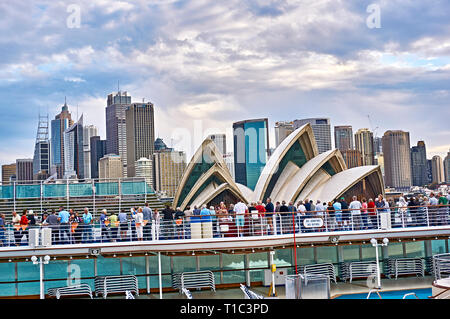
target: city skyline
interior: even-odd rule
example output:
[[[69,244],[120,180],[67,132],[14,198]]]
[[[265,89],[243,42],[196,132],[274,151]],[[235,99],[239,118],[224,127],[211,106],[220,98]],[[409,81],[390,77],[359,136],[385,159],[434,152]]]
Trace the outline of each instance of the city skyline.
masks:
[[[446,11],[445,7],[435,8],[424,3],[381,2],[382,27],[371,29],[366,26],[367,3],[326,1],[295,4],[279,1],[272,3],[255,2],[238,5],[234,2],[205,4],[171,1],[150,5],[134,2],[80,1],[81,19],[79,28],[67,28],[67,7],[46,0],[40,5],[23,2],[9,5],[4,21],[4,43],[11,49],[1,53],[3,75],[0,86],[5,98],[0,106],[2,122],[0,130],[0,165],[11,163],[18,158],[31,158],[38,115],[48,113],[51,119],[58,113],[66,95],[74,119],[85,114],[85,123],[97,126],[102,139],[106,138],[105,117],[106,95],[119,89],[129,91],[138,103],[144,97],[156,105],[155,122],[171,125],[157,125],[156,133],[169,142],[173,127],[183,127],[192,132],[196,120],[203,119],[205,127],[217,128],[217,133],[223,133],[234,122],[251,118],[268,117],[270,147],[274,145],[274,122],[316,117],[330,118],[332,126],[351,125],[355,131],[360,128],[377,129],[379,138],[385,131],[402,129],[410,132],[411,146],[421,139],[427,143],[427,159],[439,154],[443,159],[450,148],[448,125],[450,64]],[[13,27],[18,35],[13,41],[6,31]],[[289,35],[285,40],[276,36],[282,33]],[[403,18],[396,15],[401,10]]]

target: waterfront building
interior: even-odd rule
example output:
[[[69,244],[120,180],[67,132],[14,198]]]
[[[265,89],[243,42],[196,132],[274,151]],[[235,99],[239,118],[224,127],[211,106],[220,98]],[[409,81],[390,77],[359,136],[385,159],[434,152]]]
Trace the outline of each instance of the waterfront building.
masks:
[[[183,209],[187,206],[216,205],[223,201],[227,203],[234,203],[240,200],[245,203],[263,201],[270,197],[274,201],[298,202],[307,198],[324,201],[331,201],[337,198],[344,197],[349,200],[353,195],[364,196],[373,198],[379,194],[384,194],[384,184],[379,166],[364,166],[347,169],[343,158],[339,150],[335,149],[319,154],[312,129],[309,123],[296,130],[285,139],[274,152],[264,167],[253,190],[248,187],[232,179],[229,171],[215,144],[209,139],[205,140],[193,156],[186,169],[174,199],[174,205]]]

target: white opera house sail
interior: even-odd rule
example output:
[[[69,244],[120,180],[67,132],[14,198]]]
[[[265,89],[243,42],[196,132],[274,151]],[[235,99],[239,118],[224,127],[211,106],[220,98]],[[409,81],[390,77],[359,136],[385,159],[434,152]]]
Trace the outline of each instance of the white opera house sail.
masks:
[[[261,201],[271,198],[273,202],[279,201],[294,202],[307,199],[317,201],[328,202],[341,197],[349,199],[354,195],[359,197],[374,198],[379,194],[384,194],[384,184],[380,167],[376,165],[364,166],[347,169],[345,162],[339,150],[335,149],[319,154],[311,125],[307,124],[293,131],[275,150],[262,171],[254,190],[234,181],[220,151],[212,140],[206,139],[195,153],[185,171],[174,198],[173,206],[183,208],[205,205],[216,205],[223,200],[227,204],[234,203],[240,200],[246,203]]]

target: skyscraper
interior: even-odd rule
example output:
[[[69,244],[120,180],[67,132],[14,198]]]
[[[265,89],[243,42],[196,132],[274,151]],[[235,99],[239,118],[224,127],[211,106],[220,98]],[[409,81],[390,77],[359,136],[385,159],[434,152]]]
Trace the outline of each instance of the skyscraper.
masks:
[[[101,141],[100,136],[92,136],[90,140],[90,146],[91,150],[90,154],[91,158],[90,163],[91,161],[91,178],[99,178],[99,174],[98,165],[99,160],[107,154],[106,149],[106,140],[102,140]]]
[[[448,153],[444,160],[444,169],[445,181],[446,183],[450,183],[450,149]]]
[[[216,145],[222,154],[223,155],[227,154],[226,153],[226,135],[224,134],[213,134],[208,136]]]
[[[384,157],[385,182],[386,186],[395,188],[399,190],[408,190],[412,185],[410,151],[410,141],[409,132],[406,132],[398,130],[390,130],[385,132],[382,138],[382,145]]]
[[[55,119],[51,121],[51,169],[57,172],[57,177],[61,179],[64,173],[64,131],[73,125],[73,121],[70,114],[66,100],[62,108],[61,112],[55,116]]]
[[[335,126],[334,129],[335,144],[335,148],[339,149],[342,152],[348,150],[353,150],[354,148],[352,126]]]
[[[93,125],[83,126],[83,145],[84,167],[84,177],[87,178],[91,178],[91,147],[90,143],[91,137],[96,136],[97,136],[97,127]]]
[[[294,131],[294,129],[293,122],[290,122],[280,121],[275,123],[275,144],[277,148],[283,140]]]
[[[366,128],[362,128],[364,129],[359,129],[355,134],[355,138],[356,150],[360,151],[363,159],[363,165],[374,165],[374,152],[373,133]]]
[[[81,115],[80,119],[64,132],[64,178],[78,178],[83,179],[85,178],[84,169],[84,159],[83,136],[83,115]]]
[[[268,121],[267,117],[262,119],[258,119],[246,120],[234,123],[233,124],[234,146],[234,154],[235,178],[236,182],[245,185],[251,189],[255,187],[258,179],[267,161],[269,147],[268,140]]]
[[[293,126],[294,124],[294,130],[308,123],[310,123],[315,137],[318,148],[319,153],[322,153],[332,149],[331,137],[331,133],[330,118],[310,118],[306,119],[295,120]]]
[[[437,155],[436,155],[432,157],[432,182],[438,184],[443,183],[445,178],[444,173],[443,162],[441,157]]]
[[[428,184],[427,169],[426,147],[424,141],[418,141],[417,146],[413,146],[411,149],[411,159],[412,181],[412,186],[423,186]]]
[[[16,176],[16,163],[11,163],[13,164],[8,164],[2,165],[2,185],[8,185],[13,177],[14,176]]]
[[[120,155],[124,169],[124,176],[126,176],[127,160],[126,120],[125,115],[125,111],[131,104],[131,96],[127,96],[127,92],[122,92],[119,90],[116,94],[110,93],[107,98],[106,117],[106,129],[107,151],[108,154],[113,154]]]
[[[50,173],[50,162],[51,164],[50,148],[48,115],[44,116],[39,115],[39,121],[36,139],[35,146],[33,161],[33,179],[39,180],[48,178]]]
[[[153,158],[155,137],[154,128],[154,107],[152,103],[149,102],[145,103],[132,103],[126,111],[126,131],[127,153],[127,177],[135,177],[135,162],[143,157],[151,160]]]
[[[163,150],[154,152],[153,157],[154,181],[154,190],[163,193],[170,197],[174,197],[186,167],[186,155],[183,151]]]
[[[19,183],[25,181],[29,181],[33,180],[33,159],[17,159],[16,162],[16,179]]]

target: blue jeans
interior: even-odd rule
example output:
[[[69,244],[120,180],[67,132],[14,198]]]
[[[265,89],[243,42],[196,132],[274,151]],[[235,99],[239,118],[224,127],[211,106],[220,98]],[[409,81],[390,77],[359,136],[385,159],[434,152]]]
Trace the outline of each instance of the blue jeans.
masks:
[[[67,223],[63,223],[65,224],[60,224],[60,233],[59,237],[60,241],[60,244],[64,242],[65,243],[70,243],[71,234],[70,233],[70,225]],[[64,239],[64,232],[67,237],[67,240]]]
[[[85,243],[92,243],[93,241],[93,234],[92,225],[90,224],[83,224],[82,227],[82,242]]]

